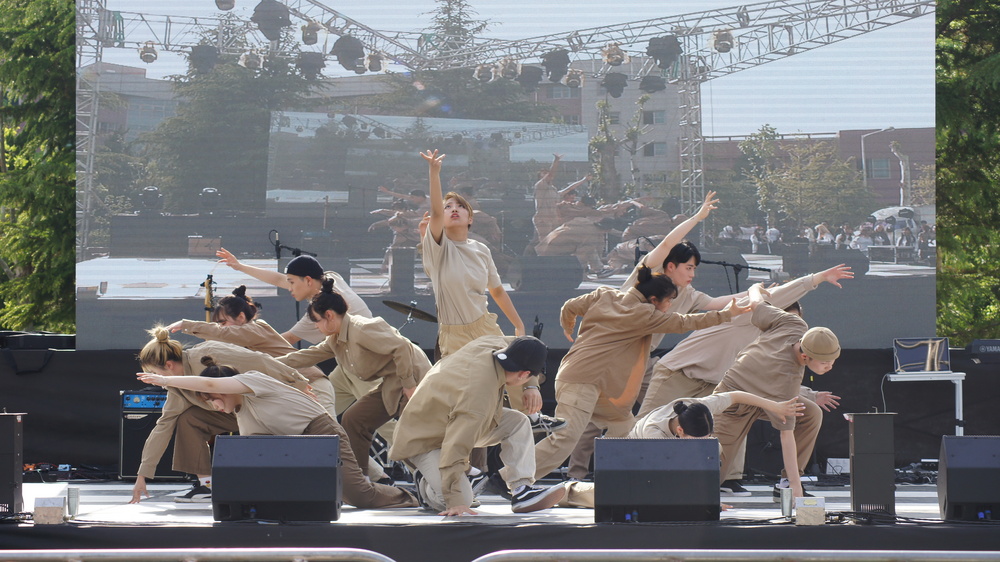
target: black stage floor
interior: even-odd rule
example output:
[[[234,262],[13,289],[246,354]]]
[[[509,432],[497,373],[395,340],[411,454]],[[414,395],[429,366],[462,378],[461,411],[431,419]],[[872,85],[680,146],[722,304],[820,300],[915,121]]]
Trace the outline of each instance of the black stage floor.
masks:
[[[31,510],[37,497],[65,497],[69,486],[79,488],[80,504],[76,518],[62,525],[39,525],[28,522],[0,524],[0,549],[248,548],[255,547],[319,548],[357,548],[378,552],[398,562],[448,561],[467,562],[492,552],[510,549],[668,549],[859,550],[899,551],[905,561],[907,551],[993,551],[1000,560],[1000,522],[966,523],[940,521],[935,485],[898,485],[895,495],[897,521],[850,516],[850,489],[846,486],[807,485],[807,489],[826,500],[827,524],[820,526],[801,526],[784,519],[768,485],[750,485],[751,497],[723,499],[734,508],[723,513],[719,522],[695,522],[594,524],[592,509],[556,508],[530,514],[513,514],[502,498],[484,494],[478,516],[447,518],[416,509],[368,511],[345,507],[338,521],[325,524],[307,523],[213,522],[211,504],[178,504],[172,500],[188,489],[185,483],[151,483],[151,498],[129,506],[131,484],[127,482],[67,482],[24,484],[25,510]]]

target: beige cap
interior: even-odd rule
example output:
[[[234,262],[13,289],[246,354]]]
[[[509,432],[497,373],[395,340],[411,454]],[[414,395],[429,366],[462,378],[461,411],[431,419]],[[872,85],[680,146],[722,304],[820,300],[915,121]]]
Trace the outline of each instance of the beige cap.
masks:
[[[824,327],[815,327],[807,330],[800,341],[802,352],[813,359],[819,361],[831,361],[838,358],[841,350],[838,338],[832,331]]]

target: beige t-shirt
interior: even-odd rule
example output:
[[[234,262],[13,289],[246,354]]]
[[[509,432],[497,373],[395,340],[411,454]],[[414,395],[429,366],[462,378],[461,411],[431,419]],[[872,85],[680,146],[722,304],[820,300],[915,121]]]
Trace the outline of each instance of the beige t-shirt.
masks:
[[[252,390],[252,394],[243,394],[243,404],[236,413],[240,435],[301,435],[310,422],[322,415],[329,415],[318,402],[301,392],[268,376],[256,371],[249,371],[232,376]]]
[[[439,324],[456,325],[469,324],[478,320],[488,312],[487,290],[501,286],[501,281],[490,251],[486,245],[472,239],[461,242],[452,241],[442,232],[440,243],[436,242],[428,229],[422,241],[422,256],[424,271],[431,280],[434,292]]]
[[[680,398],[653,410],[643,417],[639,419],[627,437],[636,439],[641,438],[678,438],[669,430],[669,422],[678,416],[674,411],[674,405],[679,401],[689,404],[700,403],[706,406],[714,417],[733,404],[731,393],[719,393],[700,398]]]

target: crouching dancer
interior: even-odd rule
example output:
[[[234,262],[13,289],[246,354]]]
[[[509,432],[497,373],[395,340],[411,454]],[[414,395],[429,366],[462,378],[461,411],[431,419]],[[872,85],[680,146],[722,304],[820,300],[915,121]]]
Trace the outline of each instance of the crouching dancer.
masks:
[[[218,366],[210,356],[203,356],[201,361],[206,367],[199,376],[166,376],[150,373],[136,374],[142,382],[168,388],[185,389],[193,392],[216,411],[235,415],[240,433],[244,435],[336,435],[340,437],[339,450],[344,502],[359,508],[415,507],[417,503],[415,498],[403,489],[369,482],[364,476],[353,453],[346,432],[321,405],[309,396],[260,372],[252,371],[241,373],[231,366]]]
[[[447,516],[477,513],[470,509],[474,496],[472,480],[485,480],[485,474],[469,475],[469,456],[473,448],[501,444],[500,458],[505,466],[498,471],[512,492],[512,509],[516,514],[550,508],[561,500],[565,492],[562,485],[546,488],[533,488],[535,468],[532,430],[526,414],[502,407],[504,385],[517,387],[543,371],[548,349],[540,340],[530,337],[483,336],[470,342],[432,367],[423,378],[400,417],[396,437],[389,454],[391,459],[404,461],[414,469],[418,493],[426,507]]]

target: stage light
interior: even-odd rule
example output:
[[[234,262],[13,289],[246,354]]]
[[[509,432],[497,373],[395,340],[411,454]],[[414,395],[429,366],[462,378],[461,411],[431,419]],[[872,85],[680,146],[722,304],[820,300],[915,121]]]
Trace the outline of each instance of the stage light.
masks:
[[[731,32],[727,30],[718,30],[713,33],[712,40],[712,46],[718,53],[728,53],[732,48],[734,44],[734,38]]]
[[[363,43],[358,39],[349,35],[344,35],[337,39],[330,52],[330,55],[335,56],[341,66],[347,70],[353,71],[359,74],[363,74],[366,70],[364,63],[365,56]]]
[[[263,64],[263,56],[253,51],[241,55],[238,64],[251,70],[256,70],[261,68]]]
[[[382,71],[383,67],[383,55],[376,53],[372,53],[367,56],[366,61],[366,66],[368,70],[374,72],[378,72]]]
[[[627,78],[625,74],[613,72],[606,74],[601,84],[613,98],[618,98],[622,96],[623,91],[627,84]]]
[[[254,9],[254,14],[250,19],[257,24],[259,30],[268,40],[273,41],[280,40],[281,28],[286,27],[291,25],[289,8],[275,0],[262,0]]]
[[[235,6],[235,0],[215,0],[215,4],[219,10],[226,11],[232,10]]]
[[[663,77],[654,75],[648,75],[642,78],[638,87],[642,91],[648,93],[653,93],[667,89],[666,88],[666,82]]]
[[[571,88],[580,88],[584,81],[584,76],[583,71],[579,70],[569,70],[564,80],[565,85]]]
[[[207,214],[211,215],[215,211],[219,209],[221,205],[221,195],[217,189],[212,187],[203,188],[199,196],[200,201],[199,208],[205,212],[202,214]]]
[[[475,70],[473,75],[475,79],[481,82],[488,82],[493,80],[494,76],[493,69],[490,65],[482,64],[477,66]]]
[[[311,21],[301,27],[302,33],[302,42],[306,45],[315,45],[318,41],[318,32],[323,28],[320,24],[314,21]]]
[[[214,46],[208,45],[197,45],[192,47],[190,58],[190,63],[198,73],[206,73],[212,70],[218,61],[219,55],[218,51]]]
[[[522,66],[516,81],[521,84],[525,91],[530,92],[535,91],[543,76],[543,69],[533,66]]]
[[[646,50],[646,54],[653,57],[658,67],[664,69],[670,66],[682,54],[683,49],[678,38],[674,35],[666,35],[668,36],[656,37],[650,39]]]
[[[296,66],[306,79],[316,79],[321,71],[325,66],[325,61],[322,53],[316,52],[300,52],[296,61]]]
[[[570,61],[568,51],[564,49],[557,49],[544,54],[542,57],[542,64],[545,69],[545,73],[548,77],[550,82],[557,83],[566,75]]]
[[[142,189],[138,196],[140,209],[139,210],[140,214],[154,213],[163,208],[163,197],[158,187],[154,186],[147,186]]]
[[[143,62],[148,64],[153,62],[157,59],[158,55],[153,41],[147,41],[142,48],[138,50],[140,58]]]
[[[519,64],[511,58],[505,58],[498,63],[494,74],[509,80],[513,80],[517,78],[519,74]]]
[[[630,58],[620,47],[620,44],[616,42],[610,42],[602,51],[602,57],[604,62],[611,66],[618,66],[624,63],[629,62]]]

